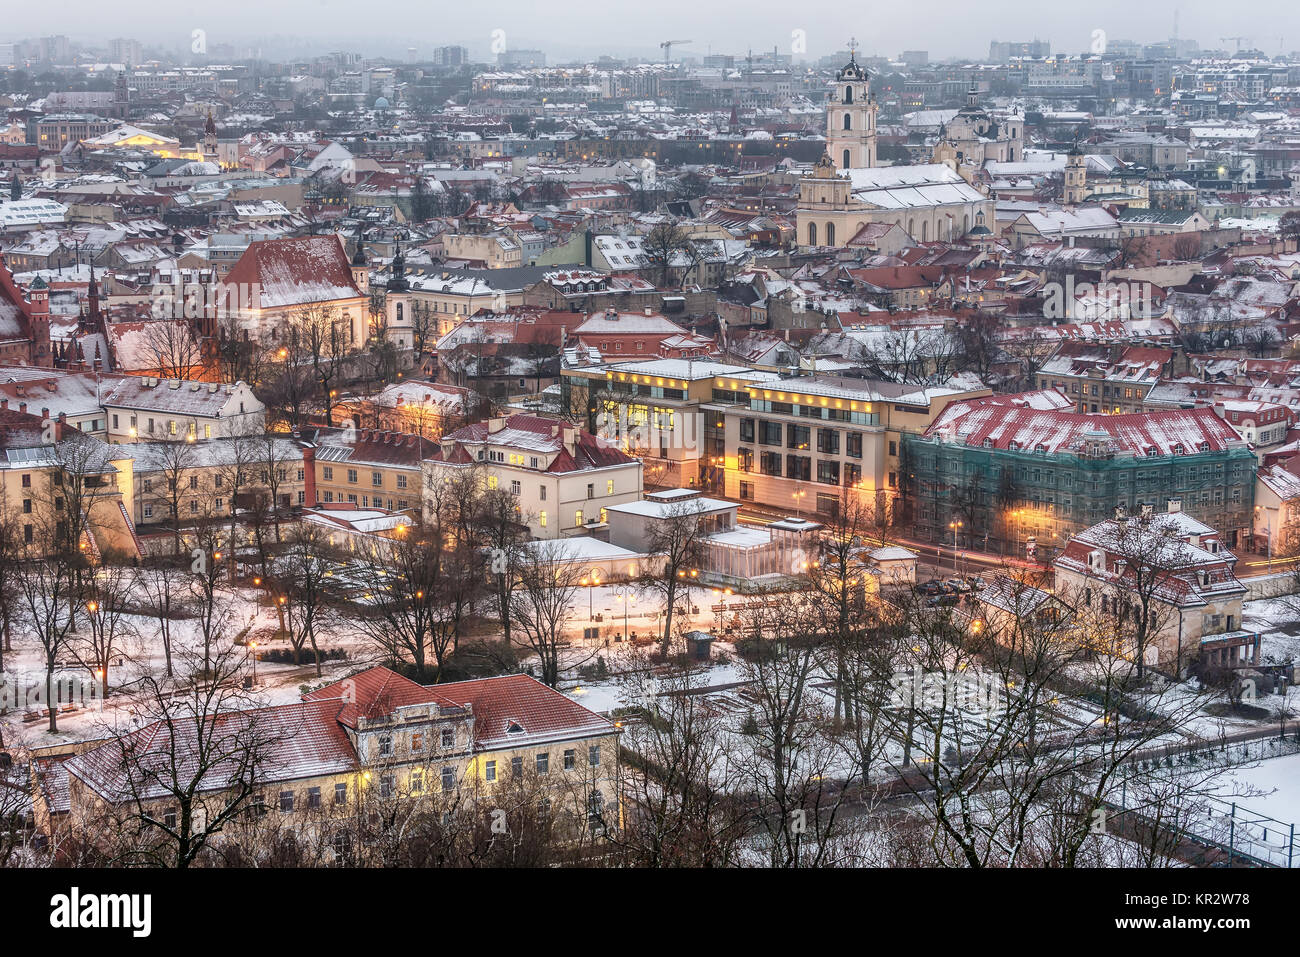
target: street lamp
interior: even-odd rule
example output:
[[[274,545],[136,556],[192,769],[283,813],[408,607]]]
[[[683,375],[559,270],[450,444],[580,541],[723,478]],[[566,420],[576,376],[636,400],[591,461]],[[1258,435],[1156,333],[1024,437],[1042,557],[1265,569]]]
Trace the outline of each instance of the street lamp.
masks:
[[[589,600],[589,621],[594,619],[593,589],[599,586],[601,582],[599,578],[593,574],[590,578],[585,576],[580,580],[580,584],[588,590]]]
[[[252,676],[254,687],[257,683],[256,661],[257,662],[256,650],[259,644],[255,641],[250,641],[249,646],[251,653],[253,675]]]
[[[713,589],[713,594],[719,601],[717,615],[717,632],[721,636],[726,610],[726,599],[734,593],[731,588],[720,589]]]
[[[952,530],[953,538],[953,561],[954,573],[957,573],[957,549],[958,533],[964,524],[959,520],[955,520],[949,523],[949,529]]]
[[[616,600],[624,602],[625,616],[625,634],[624,641],[629,640],[629,615],[630,605],[634,601],[629,593],[620,593],[615,595]]]

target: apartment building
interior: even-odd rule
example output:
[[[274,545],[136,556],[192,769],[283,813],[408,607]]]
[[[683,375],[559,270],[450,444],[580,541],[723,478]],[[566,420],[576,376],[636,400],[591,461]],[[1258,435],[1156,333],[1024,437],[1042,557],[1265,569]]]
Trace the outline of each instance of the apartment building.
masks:
[[[254,437],[200,441],[138,442],[125,451],[131,458],[134,476],[131,509],[133,522],[141,532],[214,517],[227,517],[255,495],[274,496],[276,509],[285,510],[306,506],[307,475],[302,444],[295,440],[267,435]]]
[[[1121,346],[1069,341],[1061,344],[1053,355],[1045,361],[1037,374],[1039,389],[1056,389],[1070,398],[1079,412],[1118,414],[1142,412],[1148,394],[1164,376],[1172,375],[1175,353],[1170,350],[1141,346]]]
[[[585,416],[588,430],[603,437],[643,462],[645,484],[650,487],[689,487],[709,482],[710,470],[720,471],[725,451],[717,441],[711,449],[705,440],[707,418],[714,414],[713,432],[720,428],[715,413],[705,411],[704,406],[716,400],[726,403],[741,401],[744,386],[778,378],[774,373],[757,372],[748,367],[705,360],[664,358],[562,370],[566,407],[573,416]],[[717,385],[723,379],[740,384],[740,391]]]
[[[354,429],[319,429],[305,435],[307,446],[304,455],[307,471],[304,499],[309,506],[349,503],[363,509],[371,508],[398,511],[418,508],[421,501],[422,477],[422,460],[437,453],[438,445],[429,438],[390,430]]]
[[[126,376],[105,385],[100,399],[105,415],[105,435],[108,442],[115,444],[154,440],[182,440],[195,441],[235,436],[257,435],[264,431],[265,407],[245,382],[217,383],[144,376]]]
[[[723,376],[714,380],[719,395],[734,394],[733,402],[716,402],[706,406],[705,448],[724,449],[722,474],[712,473],[710,490],[738,500],[796,515],[830,515],[848,488],[859,500],[891,517],[904,485],[900,475],[903,437],[922,433],[950,403],[990,394],[990,390],[954,380],[953,386],[929,387],[835,376],[806,376],[758,382]]]
[[[574,830],[620,828],[618,726],[526,675],[512,675],[425,687],[379,666],[306,694],[301,702],[222,714],[217,720],[230,740],[244,740],[260,756],[245,811],[226,828],[236,838],[271,813],[299,829],[324,828],[341,862],[346,862],[351,845],[347,827],[360,808],[421,801],[433,810],[461,811],[526,778],[537,791],[543,809]],[[194,748],[197,722],[179,722],[171,740],[156,722],[129,733],[138,760],[122,761],[123,745],[113,738],[70,755],[37,760],[34,818],[46,835],[85,826],[103,813],[126,807],[148,813],[164,823],[175,822],[179,809],[150,756],[163,747]],[[229,775],[218,767],[199,784],[196,814],[221,805],[230,793]]]
[[[0,505],[13,520],[20,543],[38,547],[68,536],[73,528],[64,516],[71,503],[80,503],[82,545],[91,556],[113,551],[131,558],[140,556],[139,543],[126,506],[133,498],[133,471],[131,458],[115,447],[69,426],[66,421],[4,408],[0,412]]]
[[[1192,666],[1246,668],[1258,663],[1260,634],[1242,629],[1242,603],[1248,589],[1233,574],[1237,559],[1214,529],[1183,511],[1180,498],[1169,499],[1165,513],[1155,513],[1148,505],[1132,516],[1120,509],[1114,517],[1087,528],[1071,538],[1053,564],[1056,590],[1078,606],[1106,614],[1118,614],[1129,605],[1135,587],[1150,587],[1156,635],[1143,653],[1147,663],[1182,675]]]
[[[449,479],[451,473],[468,468],[482,468],[488,488],[505,488],[516,498],[521,519],[535,539],[549,539],[585,534],[591,526],[605,523],[609,506],[640,500],[643,486],[642,462],[603,438],[556,420],[521,414],[475,423],[442,436],[441,451],[423,462],[426,486]]]

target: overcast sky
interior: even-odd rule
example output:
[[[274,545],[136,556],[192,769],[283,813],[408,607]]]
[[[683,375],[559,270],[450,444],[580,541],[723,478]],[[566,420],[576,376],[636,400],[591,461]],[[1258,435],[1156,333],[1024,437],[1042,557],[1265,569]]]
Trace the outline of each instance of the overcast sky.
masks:
[[[748,48],[791,52],[793,30],[804,30],[809,58],[837,51],[852,34],[868,54],[896,55],[904,49],[928,50],[933,58],[986,55],[990,40],[1048,39],[1059,53],[1088,51],[1095,30],[1104,30],[1109,38],[1153,42],[1173,35],[1175,8],[1179,11],[1179,35],[1209,47],[1234,48],[1223,37],[1242,34],[1268,54],[1300,48],[1300,6],[1293,0],[1154,0],[1088,0],[1070,8],[1048,0],[888,0],[802,0],[795,2],[716,0],[660,0],[633,4],[614,0],[504,0],[488,3],[406,0],[223,0],[219,3],[161,3],[156,0],[119,0],[115,3],[57,0],[51,4],[12,2],[0,26],[0,39],[63,33],[83,42],[125,36],[188,50],[193,29],[206,29],[209,47],[229,42],[243,49],[261,44],[267,50],[338,48],[367,53],[403,51],[412,45],[420,55],[444,43],[466,45],[476,57],[486,58],[492,48],[493,30],[502,30],[509,47],[545,49],[554,59],[589,57],[604,52],[619,56],[656,54],[661,39],[690,39],[682,54],[743,53]]]

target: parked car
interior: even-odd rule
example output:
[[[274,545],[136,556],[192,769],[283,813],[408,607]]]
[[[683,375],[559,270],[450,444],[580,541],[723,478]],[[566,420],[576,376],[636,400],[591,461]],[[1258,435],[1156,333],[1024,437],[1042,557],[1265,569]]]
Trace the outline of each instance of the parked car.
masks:
[[[959,593],[967,592],[972,590],[972,586],[965,579],[958,577],[953,577],[945,580],[945,583],[952,592]]]
[[[930,579],[916,585],[916,591],[921,594],[934,596],[946,594],[949,588],[945,583],[937,579]]]
[[[987,583],[981,576],[968,576],[966,579],[970,586],[971,590],[976,591],[981,591],[987,587]]]
[[[947,607],[956,606],[961,600],[957,594],[938,594],[926,599],[926,605],[930,607]]]

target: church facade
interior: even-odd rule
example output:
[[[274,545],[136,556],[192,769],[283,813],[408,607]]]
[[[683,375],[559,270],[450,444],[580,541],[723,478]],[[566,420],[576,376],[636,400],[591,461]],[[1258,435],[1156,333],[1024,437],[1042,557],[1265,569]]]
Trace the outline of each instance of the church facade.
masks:
[[[826,152],[800,183],[800,197],[796,212],[796,242],[803,247],[844,247],[869,224],[894,224],[918,242],[958,241],[975,229],[986,233],[995,220],[992,200],[961,174],[965,171],[951,147],[942,162],[911,166],[877,167],[877,103],[869,91],[870,74],[850,54],[850,62],[836,74],[835,85],[827,100]],[[984,132],[998,132],[985,126]]]

